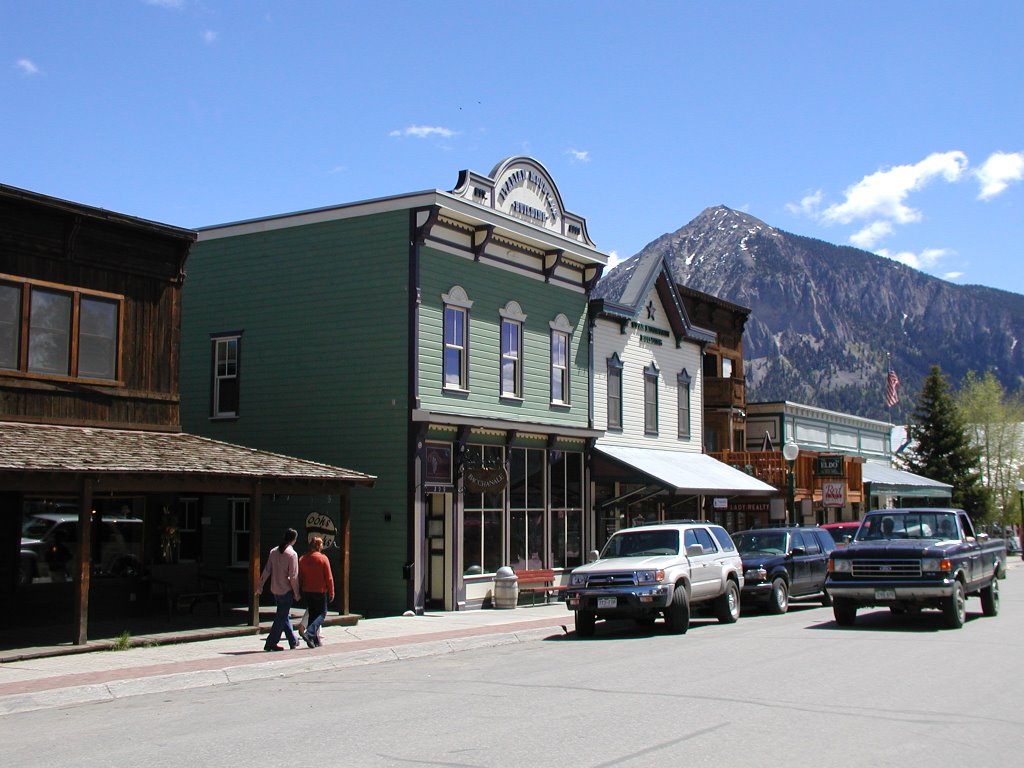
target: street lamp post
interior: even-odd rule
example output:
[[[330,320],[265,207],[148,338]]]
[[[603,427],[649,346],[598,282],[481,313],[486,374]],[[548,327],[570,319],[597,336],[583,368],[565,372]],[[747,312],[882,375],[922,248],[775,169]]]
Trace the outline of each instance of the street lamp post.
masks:
[[[1020,535],[1022,554],[1022,559],[1024,559],[1024,479],[1020,479],[1016,485],[1016,489],[1018,490],[1021,513],[1021,522]]]
[[[795,481],[794,466],[800,450],[796,442],[790,440],[785,443],[782,449],[783,456],[788,465],[787,479],[788,489],[788,502],[787,506],[788,524],[792,525],[796,524],[795,499]]]

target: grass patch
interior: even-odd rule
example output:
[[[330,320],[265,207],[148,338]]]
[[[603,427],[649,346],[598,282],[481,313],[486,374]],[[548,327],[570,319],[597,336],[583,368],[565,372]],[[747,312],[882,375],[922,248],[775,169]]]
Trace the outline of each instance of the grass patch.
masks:
[[[111,650],[116,651],[123,651],[128,649],[132,646],[130,633],[126,630],[121,633],[114,641],[111,647]]]

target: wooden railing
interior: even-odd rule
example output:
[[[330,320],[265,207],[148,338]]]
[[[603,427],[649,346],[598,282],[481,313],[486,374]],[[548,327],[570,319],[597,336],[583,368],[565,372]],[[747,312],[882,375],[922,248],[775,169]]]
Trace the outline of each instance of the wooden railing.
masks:
[[[745,381],[741,378],[730,378],[708,377],[703,379],[703,399],[706,407],[737,407],[742,408],[746,406],[745,391]]]

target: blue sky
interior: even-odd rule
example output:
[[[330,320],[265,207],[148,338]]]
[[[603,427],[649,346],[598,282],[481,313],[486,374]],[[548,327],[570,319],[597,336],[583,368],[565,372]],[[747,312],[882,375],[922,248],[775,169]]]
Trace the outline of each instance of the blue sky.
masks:
[[[532,155],[551,171],[568,210],[586,217],[590,234],[600,249],[626,259],[655,238],[683,226],[707,207],[724,203],[787,231],[871,250],[956,283],[982,284],[1024,294],[1024,3],[1015,1],[786,2],[710,0],[703,2],[379,2],[232,0],[4,0],[0,10],[0,182],[177,226],[196,227],[427,189],[452,189],[462,168],[487,173],[502,157]]]

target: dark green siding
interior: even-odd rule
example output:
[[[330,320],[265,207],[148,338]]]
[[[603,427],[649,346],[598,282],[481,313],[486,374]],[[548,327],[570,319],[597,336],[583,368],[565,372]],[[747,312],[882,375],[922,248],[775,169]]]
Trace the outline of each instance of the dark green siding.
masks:
[[[481,262],[424,247],[421,257],[421,294],[419,370],[421,406],[428,410],[576,427],[588,427],[588,353],[586,345],[586,296],[581,292]],[[473,303],[470,312],[470,362],[468,395],[444,394],[442,387],[443,295],[459,284]],[[510,300],[518,302],[527,318],[524,324],[523,351],[523,402],[500,398],[500,312]],[[573,327],[570,355],[571,407],[551,406],[550,401],[550,324],[561,312]]]
[[[408,302],[409,213],[401,211],[200,242],[191,250],[183,297],[181,388],[183,429],[192,433],[345,467],[378,476],[376,487],[353,491],[352,521],[351,604],[353,612],[372,615],[402,612],[407,604],[401,565],[407,561],[407,536]],[[209,334],[242,330],[240,369],[240,418],[229,421],[210,421],[211,352]],[[283,516],[268,516],[262,533],[265,550],[277,540]],[[298,504],[292,525],[298,527],[305,517]],[[328,507],[337,518],[336,498]]]

